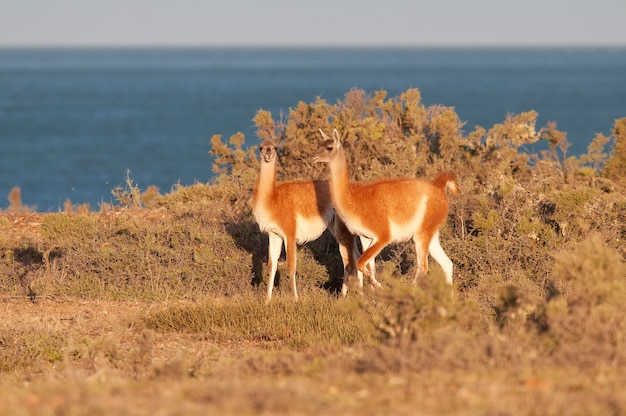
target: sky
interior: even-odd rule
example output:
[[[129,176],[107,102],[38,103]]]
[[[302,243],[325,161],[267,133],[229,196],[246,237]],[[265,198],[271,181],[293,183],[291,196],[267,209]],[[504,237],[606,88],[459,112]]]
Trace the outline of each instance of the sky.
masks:
[[[592,46],[600,45],[626,46],[626,0],[345,0],[48,0],[0,0],[0,47],[97,46],[408,46]]]

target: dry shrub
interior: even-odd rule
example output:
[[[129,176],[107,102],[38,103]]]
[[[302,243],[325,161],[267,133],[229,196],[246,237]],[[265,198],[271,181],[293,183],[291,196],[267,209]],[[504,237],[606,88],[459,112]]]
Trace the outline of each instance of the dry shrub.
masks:
[[[584,367],[603,365],[620,367],[626,364],[623,345],[626,328],[626,323],[619,312],[626,301],[626,271],[623,260],[617,251],[607,246],[602,236],[595,234],[578,244],[572,251],[558,254],[553,277],[562,284],[562,296],[555,297],[547,303],[545,312],[549,335],[554,343],[554,355],[557,362]]]
[[[76,295],[85,297],[162,299],[171,296],[193,298],[202,297],[209,293],[240,293],[250,286],[251,260],[241,262],[242,255],[234,238],[210,212],[194,211],[176,212],[172,214],[162,209],[152,210],[134,209],[113,213],[107,216],[54,214],[46,216],[42,225],[42,235],[55,250],[55,255],[51,262],[49,275],[40,277],[37,288],[42,291],[52,283],[53,291],[51,295]]]
[[[52,364],[62,361],[64,357],[64,352],[67,341],[63,334],[50,329],[37,329],[37,330],[21,328],[17,330],[13,327],[8,326],[0,329],[0,373],[6,373],[31,369],[39,367],[45,363]]]
[[[24,209],[22,201],[21,192],[21,188],[17,187],[13,187],[8,196],[9,206],[8,210],[13,211],[21,211]]]
[[[464,299],[452,302],[441,275],[426,278],[425,288],[394,284],[380,296],[374,298],[374,307],[366,307],[367,315],[378,329],[381,343],[356,364],[359,371],[385,372],[389,371],[476,370],[486,368],[502,369],[511,367],[520,368],[539,365],[576,367],[585,370],[591,368],[624,366],[623,340],[626,335],[626,326],[619,311],[626,300],[626,269],[618,252],[606,245],[601,237],[595,235],[576,245],[575,250],[558,253],[547,292],[530,279],[517,276],[506,282],[502,279],[484,280],[480,289],[464,293]],[[484,302],[492,302],[491,310],[480,305]],[[481,299],[482,294],[488,294],[490,299]]]
[[[355,363],[357,371],[383,373],[391,372],[461,371],[475,371],[487,368],[496,368],[501,369],[511,365],[531,365],[538,355],[533,346],[534,338],[516,331],[503,331],[497,327],[492,319],[482,311],[479,304],[472,300],[453,301],[448,287],[440,275],[424,288],[409,287],[405,285],[395,285],[381,297],[375,297],[375,310],[369,314],[379,331],[381,343],[377,345]]]
[[[626,117],[615,121],[612,133],[615,142],[613,151],[609,159],[606,163],[604,172],[605,176],[616,181],[619,181],[623,183],[626,181]]]

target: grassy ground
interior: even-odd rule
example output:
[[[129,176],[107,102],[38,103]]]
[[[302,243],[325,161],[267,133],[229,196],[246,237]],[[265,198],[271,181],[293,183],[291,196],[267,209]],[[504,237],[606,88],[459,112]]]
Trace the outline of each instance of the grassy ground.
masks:
[[[76,414],[316,414],[487,414],[621,414],[626,398],[622,388],[625,378],[623,368],[602,364],[581,368],[577,366],[469,362],[462,365],[428,365],[422,370],[395,368],[372,362],[389,358],[375,356],[371,347],[355,344],[328,346],[322,341],[306,347],[290,348],[285,339],[252,339],[239,336],[214,338],[201,332],[150,330],[150,315],[157,311],[182,305],[92,301],[30,303],[22,299],[3,302],[3,349],[21,349],[21,368],[3,372],[0,413],[21,415]],[[5,333],[10,329],[23,333],[10,339]],[[397,354],[388,350],[376,354]],[[517,356],[525,352],[510,352]]]
[[[190,274],[187,283],[173,284],[165,271],[156,268],[149,279],[126,269],[145,256],[143,242],[134,244],[134,258],[108,263],[120,280],[110,287],[74,267],[85,268],[84,252],[106,244],[84,235],[59,237],[53,251],[44,250],[45,225],[61,216],[70,223],[91,224],[106,235],[114,214],[120,222],[107,237],[113,240],[132,218],[158,253],[153,226],[162,231],[169,220],[152,210],[138,208],[118,213],[48,214],[8,214],[0,216],[13,237],[12,256],[5,248],[0,333],[0,414],[40,414],[367,414],[620,414],[626,405],[624,339],[626,328],[620,313],[625,294],[623,261],[616,251],[601,247],[592,239],[558,259],[554,271],[579,289],[544,300],[534,299],[537,283],[523,289],[492,276],[471,289],[460,271],[453,300],[436,267],[418,288],[408,285],[411,274],[394,278],[395,259],[381,261],[386,290],[338,299],[333,294],[326,269],[315,260],[317,247],[301,248],[299,275],[301,302],[294,303],[288,290],[279,289],[270,306],[263,303],[263,285],[254,286],[252,256],[240,253],[245,272],[227,275],[229,281],[200,279]],[[202,267],[205,261],[196,258],[197,241],[193,239],[181,251]],[[587,275],[599,266],[593,286],[585,285]],[[215,224],[207,222],[203,234],[210,234]],[[175,263],[178,273],[186,267],[181,259]],[[570,273],[582,273],[582,282]],[[576,262],[584,254],[589,260]]]

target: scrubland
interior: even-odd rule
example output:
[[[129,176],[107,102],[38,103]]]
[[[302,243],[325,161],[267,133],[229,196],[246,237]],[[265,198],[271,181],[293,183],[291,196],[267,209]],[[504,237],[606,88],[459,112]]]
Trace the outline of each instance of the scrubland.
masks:
[[[258,167],[254,146],[244,149],[244,135],[214,136],[209,146],[216,175],[211,183],[174,187],[165,194],[130,179],[112,191],[118,204],[95,207],[66,203],[62,213],[36,213],[22,206],[17,188],[9,197],[10,204],[0,215],[0,414],[25,415],[132,414],[340,414],[344,415],[489,414],[507,415],[618,414],[626,413],[626,321],[622,315],[626,300],[626,118],[615,121],[611,135],[591,137],[586,155],[569,156],[567,135],[553,123],[537,127],[535,111],[510,116],[490,128],[465,126],[452,108],[422,105],[419,90],[409,90],[396,97],[353,89],[339,102],[298,103],[278,120],[262,109],[255,116],[258,139],[275,138],[280,144],[280,180],[328,177],[324,166],[309,161],[320,140],[318,129],[337,128],[343,136],[354,181],[400,176],[432,178],[442,170],[455,172],[462,193],[451,200],[448,220],[442,231],[442,245],[455,265],[453,291],[445,284],[441,270],[432,261],[430,273],[416,286],[411,285],[414,263],[413,243],[391,245],[376,262],[384,289],[339,297],[342,266],[335,241],[328,234],[299,248],[297,276],[300,302],[294,303],[285,280],[280,281],[271,304],[265,305],[267,236],[260,233],[252,217],[250,201]],[[287,276],[282,262],[278,273]]]

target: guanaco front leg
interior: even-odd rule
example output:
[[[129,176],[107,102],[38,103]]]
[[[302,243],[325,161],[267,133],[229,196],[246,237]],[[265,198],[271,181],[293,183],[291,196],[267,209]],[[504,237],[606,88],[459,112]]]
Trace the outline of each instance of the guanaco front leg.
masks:
[[[270,232],[269,235],[268,258],[268,263],[269,275],[266,299],[266,303],[269,303],[271,299],[274,286],[275,277],[277,269],[278,262],[282,249],[283,243],[283,239],[277,234]]]
[[[295,302],[298,301],[298,295],[296,285],[296,275],[297,249],[297,245],[295,240],[290,240],[288,239],[285,246],[286,250],[286,254],[287,266],[290,282],[291,287]]]
[[[375,258],[389,242],[388,240],[372,240],[372,244],[366,249],[364,251],[357,263],[357,269],[361,271],[369,279],[371,287],[374,289],[382,287],[382,286],[375,276],[375,264],[374,262]]]
[[[375,274],[376,270],[375,269],[375,256],[372,256],[366,266],[369,271],[368,277],[370,282],[370,287],[373,289],[381,288],[382,286],[380,282],[376,279]],[[373,240],[362,236],[360,238],[362,248],[364,252],[373,244]],[[361,289],[363,286],[363,278],[361,274],[360,279],[360,283]]]

